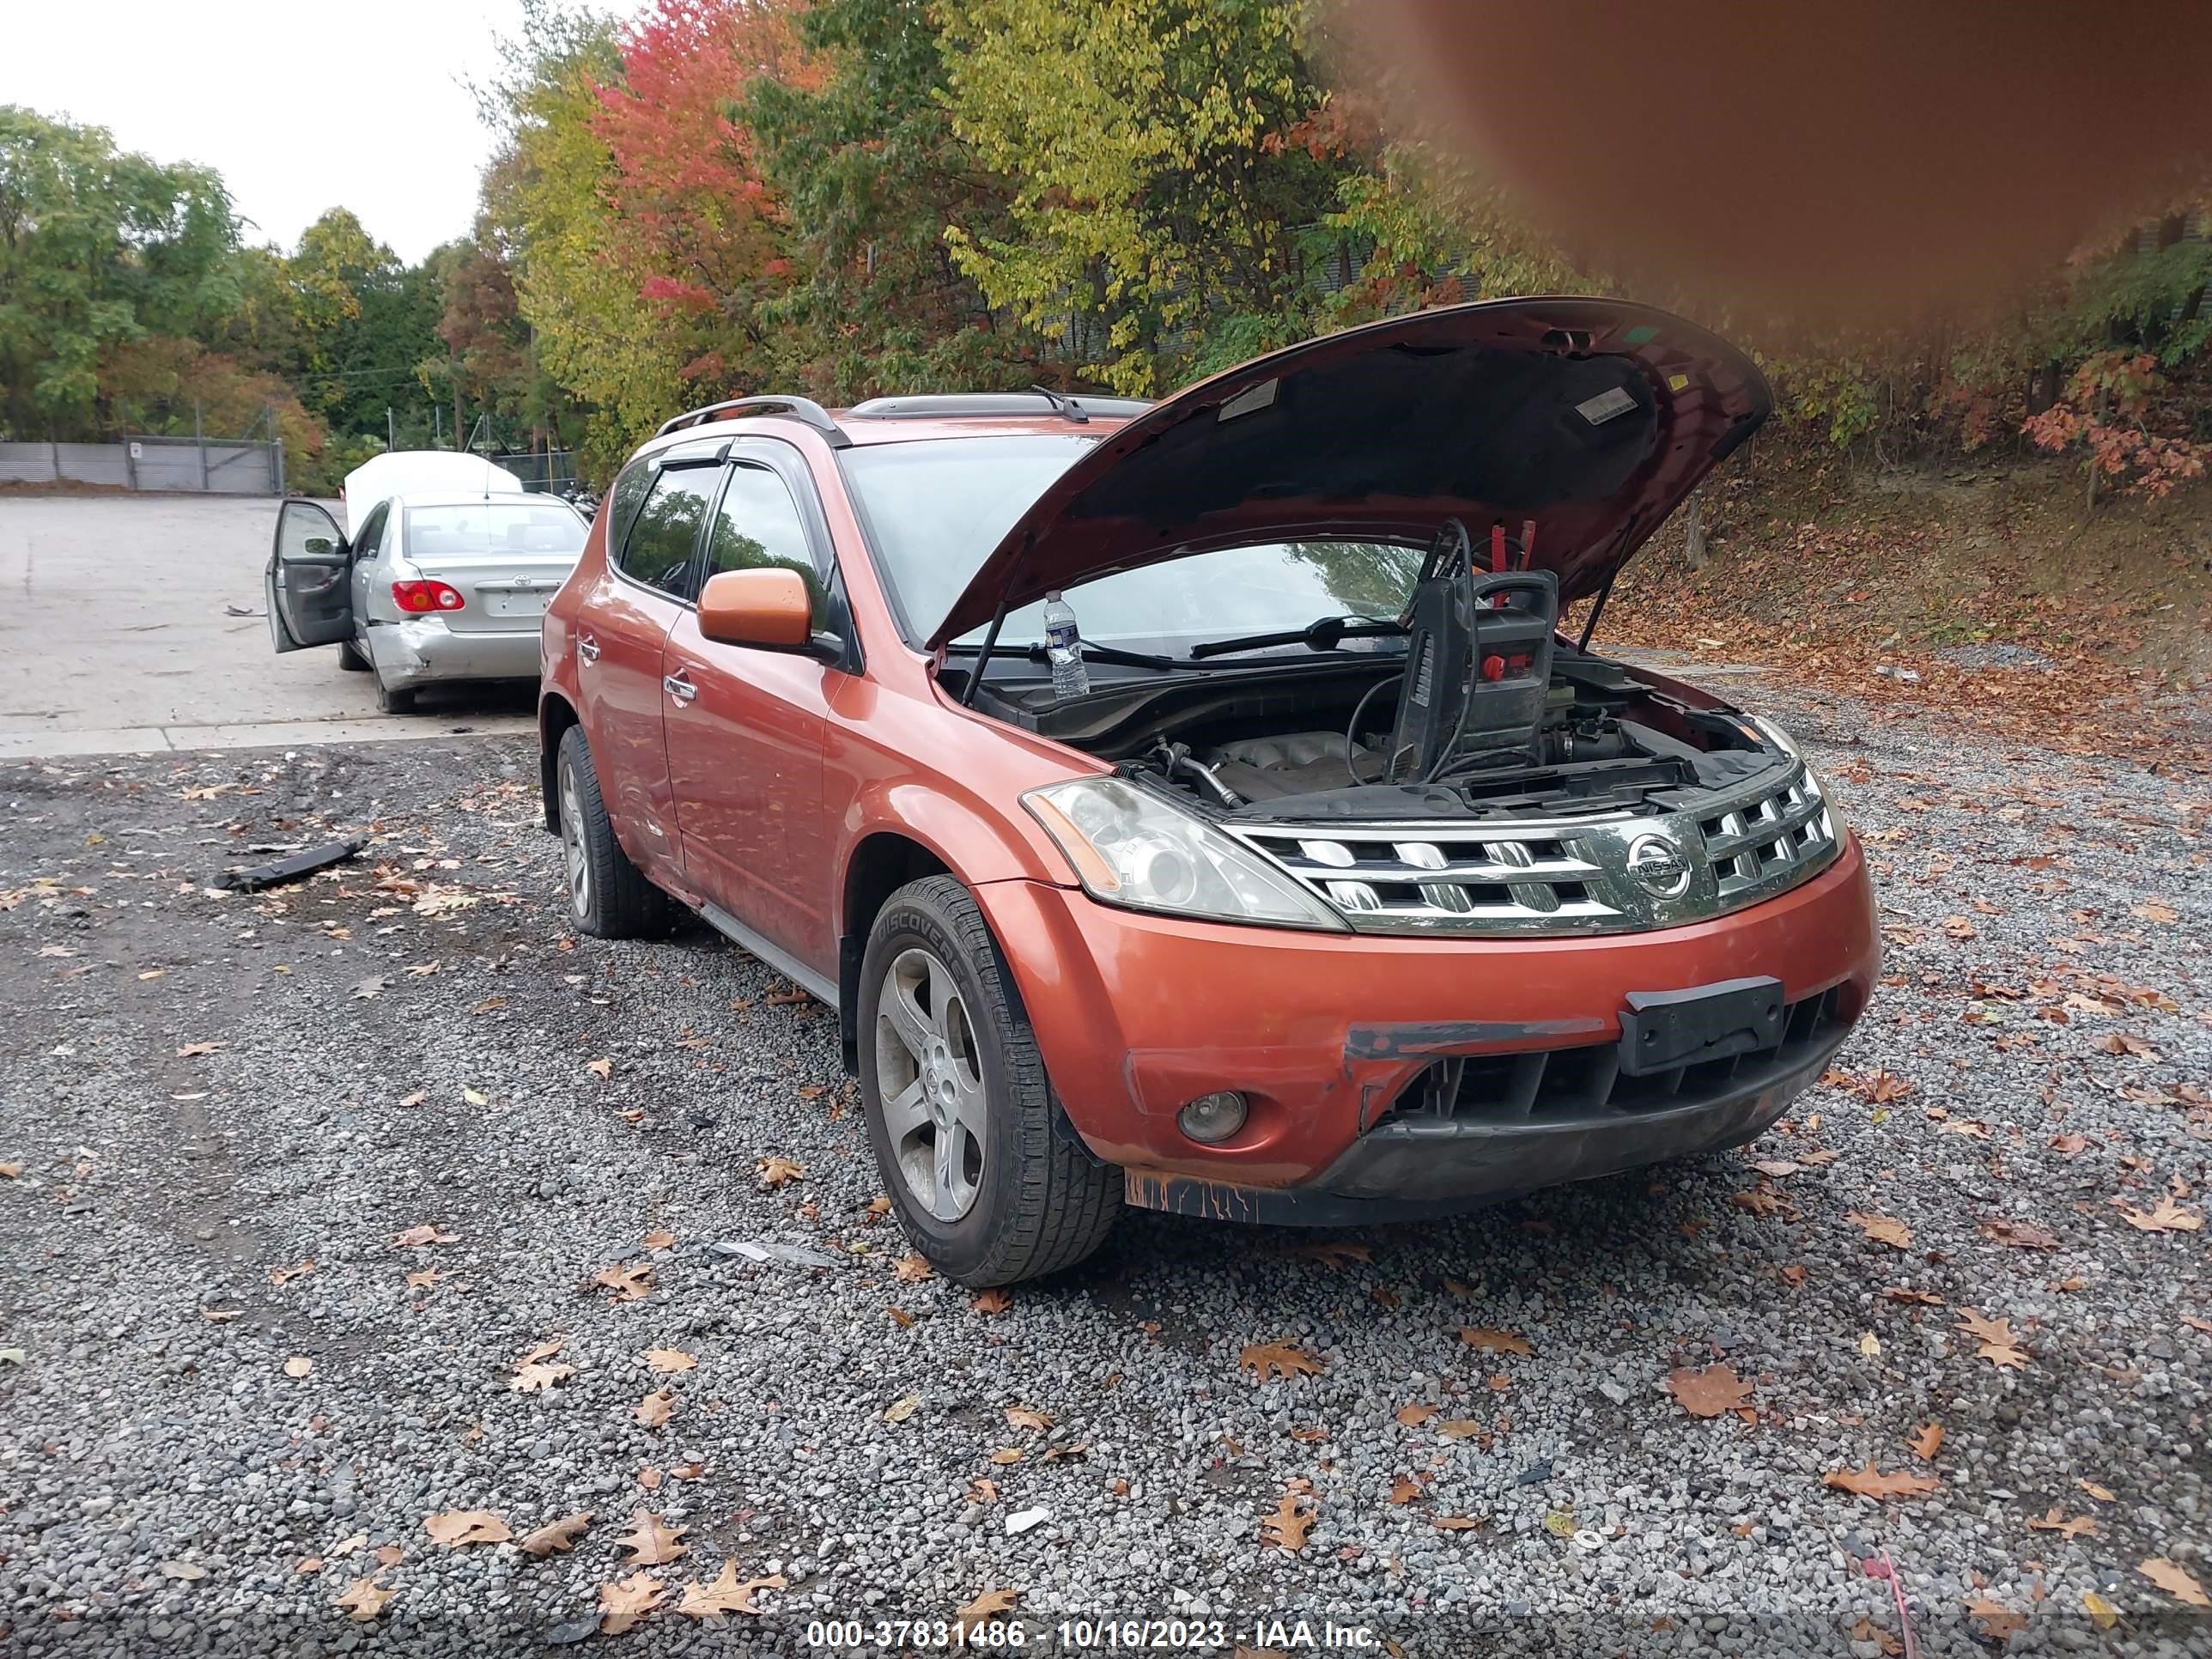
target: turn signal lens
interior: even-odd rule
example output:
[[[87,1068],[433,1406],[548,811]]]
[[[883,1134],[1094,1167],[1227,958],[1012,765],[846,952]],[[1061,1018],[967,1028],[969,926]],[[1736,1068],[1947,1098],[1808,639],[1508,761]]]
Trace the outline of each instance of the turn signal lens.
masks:
[[[397,580],[391,585],[394,602],[402,611],[415,614],[458,611],[465,606],[464,598],[459,592],[443,581],[430,580]]]

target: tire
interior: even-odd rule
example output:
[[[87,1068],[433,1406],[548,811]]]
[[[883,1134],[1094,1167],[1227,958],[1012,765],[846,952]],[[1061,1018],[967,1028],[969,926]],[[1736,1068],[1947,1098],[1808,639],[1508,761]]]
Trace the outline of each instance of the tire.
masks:
[[[387,685],[379,678],[377,684],[378,707],[382,713],[388,714],[406,714],[415,711],[416,693],[413,688],[394,688]]]
[[[356,672],[368,671],[372,665],[368,658],[362,653],[355,640],[349,638],[341,642],[338,653],[338,665],[343,671]]]
[[[591,936],[611,939],[662,937],[670,931],[674,914],[672,902],[645,877],[621,847],[605,810],[589,746],[580,726],[571,726],[562,734],[556,755],[556,781],[569,915],[579,930]]]
[[[1087,1258],[1106,1241],[1121,1208],[1121,1173],[1097,1163],[1056,1127],[1057,1107],[1031,1030],[982,915],[963,884],[951,877],[930,877],[892,893],[872,927],[860,975],[859,1042],[860,1082],[870,1141],[892,1203],[914,1247],[947,1278],[975,1288],[998,1286],[1057,1272]],[[915,1051],[915,1035],[932,1050],[927,1068]],[[937,1155],[949,1138],[959,1169]]]

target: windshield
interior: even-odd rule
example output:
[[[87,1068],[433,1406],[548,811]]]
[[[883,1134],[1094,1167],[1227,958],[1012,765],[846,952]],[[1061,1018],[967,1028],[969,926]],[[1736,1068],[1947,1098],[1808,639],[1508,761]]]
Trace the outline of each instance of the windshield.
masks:
[[[1196,643],[1249,634],[1297,630],[1328,615],[1397,617],[1413,587],[1423,556],[1419,549],[1364,542],[1267,543],[1214,550],[1104,576],[1066,591],[1085,641],[1179,655]],[[863,508],[878,558],[917,637],[927,637],[1018,517],[1095,441],[1087,438],[1008,437],[919,441],[854,447],[841,455],[850,488]],[[1043,640],[1041,603],[1008,612],[1000,636],[1003,645],[1021,647]],[[1359,641],[1371,648],[1396,648],[1397,641]],[[976,629],[959,642],[980,645],[983,630]]]
[[[471,502],[455,505],[412,507],[406,509],[405,553],[411,559],[479,556],[503,552],[538,554],[580,553],[587,530],[580,517],[564,504]]]

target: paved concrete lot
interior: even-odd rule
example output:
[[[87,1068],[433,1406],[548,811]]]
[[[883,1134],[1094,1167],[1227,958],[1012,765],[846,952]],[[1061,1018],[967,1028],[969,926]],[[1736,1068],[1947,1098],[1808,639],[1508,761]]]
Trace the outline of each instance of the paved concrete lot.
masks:
[[[477,1659],[487,1655],[942,1654],[937,1639],[878,1638],[877,1624],[996,1607],[1030,1622],[1024,1652],[1062,1655],[1061,1620],[1170,1614],[1220,1658],[1314,1652],[1255,1623],[1292,1613],[1365,1626],[1403,1656],[1904,1656],[1886,1563],[1894,1561],[1923,1656],[2204,1654],[2212,1629],[2168,1588],[2212,1583],[2205,1419],[2212,1411],[2212,1307],[2200,1221],[2212,1150],[2212,913],[2202,775],[2031,751],[1763,687],[1869,842],[1889,951],[1880,1000],[1823,1081],[1754,1149],[1548,1193],[1459,1220],[1316,1236],[1132,1212],[1103,1255],[1058,1280],[980,1300],[905,1256],[827,1013],[702,927],[657,944],[574,938],[524,737],[0,763],[0,1654],[53,1659],[193,1654]],[[240,898],[208,884],[253,847],[372,833],[362,858],[293,888]],[[710,1627],[688,1593],[761,1583],[755,1613]],[[822,1620],[860,1620],[860,1641],[820,1645]],[[640,1556],[641,1510],[678,1535]],[[531,1537],[565,1516],[573,1551]]]
[[[0,757],[246,746],[440,735],[462,725],[478,732],[523,729],[532,702],[527,690],[466,690],[434,694],[420,714],[380,716],[369,676],[339,670],[335,647],[276,655],[264,611],[263,575],[278,507],[273,500],[0,493]]]

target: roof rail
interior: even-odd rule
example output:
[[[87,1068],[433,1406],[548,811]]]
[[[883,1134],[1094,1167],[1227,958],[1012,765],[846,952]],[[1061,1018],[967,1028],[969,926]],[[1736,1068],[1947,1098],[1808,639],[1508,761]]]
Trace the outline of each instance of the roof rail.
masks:
[[[802,396],[764,395],[741,398],[713,404],[676,416],[659,426],[656,437],[726,417],[739,412],[787,412],[823,433],[833,447],[849,447],[850,439],[820,404]]]
[[[1039,388],[1029,392],[930,394],[878,397],[854,405],[846,413],[854,418],[891,419],[924,419],[1038,415],[1068,406],[1082,416],[1108,418],[1133,417],[1155,406],[1142,399],[1054,392]]]

